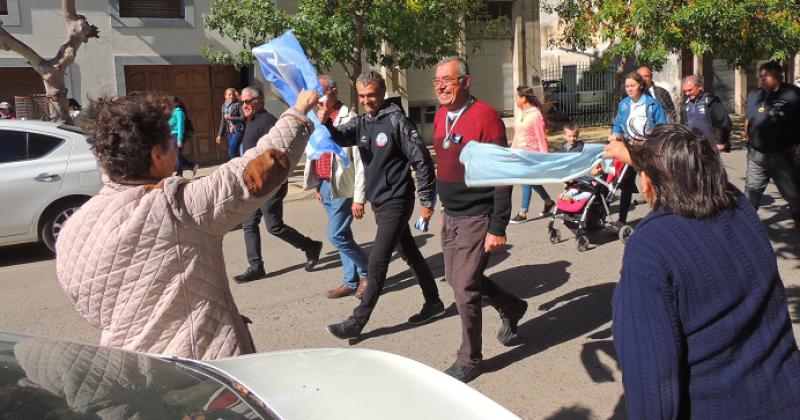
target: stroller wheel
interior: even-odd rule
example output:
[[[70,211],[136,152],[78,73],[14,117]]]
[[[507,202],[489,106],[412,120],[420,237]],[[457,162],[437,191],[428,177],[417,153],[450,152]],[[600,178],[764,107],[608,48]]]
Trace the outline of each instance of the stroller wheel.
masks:
[[[578,250],[579,252],[583,252],[589,249],[589,241],[587,237],[583,236],[579,236],[577,239]]]
[[[551,244],[555,244],[561,241],[561,237],[559,229],[556,229],[552,228],[554,229],[549,229],[549,239],[551,243]]]
[[[628,240],[630,236],[633,232],[633,228],[632,227],[627,225],[623,225],[619,230],[618,232],[618,236],[620,240],[623,244],[627,243]]]

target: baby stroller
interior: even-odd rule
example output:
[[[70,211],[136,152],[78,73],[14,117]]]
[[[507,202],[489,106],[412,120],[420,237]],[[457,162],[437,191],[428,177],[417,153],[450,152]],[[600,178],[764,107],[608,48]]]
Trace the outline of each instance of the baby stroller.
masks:
[[[609,221],[610,212],[609,205],[614,200],[618,186],[617,180],[622,179],[629,166],[621,163],[615,163],[615,171],[604,180],[601,176],[581,176],[567,182],[564,192],[569,190],[576,191],[575,200],[570,202],[559,197],[556,208],[548,225],[548,233],[551,244],[561,242],[561,235],[559,229],[555,227],[557,222],[561,221],[567,228],[575,234],[579,253],[588,250],[590,242],[587,235],[592,232],[598,231],[612,224]],[[624,244],[633,232],[633,228],[624,224],[618,231],[619,238]]]

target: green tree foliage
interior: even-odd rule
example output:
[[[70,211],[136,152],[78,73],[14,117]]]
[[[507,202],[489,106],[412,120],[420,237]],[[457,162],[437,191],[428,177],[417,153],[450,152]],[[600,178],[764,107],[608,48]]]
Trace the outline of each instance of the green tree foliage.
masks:
[[[299,0],[297,12],[292,14],[275,6],[271,0],[212,0],[211,12],[205,19],[206,26],[239,44],[240,50],[232,54],[206,48],[204,55],[214,63],[231,63],[239,67],[251,64],[254,60],[250,50],[291,28],[313,62],[319,70],[328,71],[335,65],[341,66],[350,81],[352,106],[356,103],[355,80],[362,70],[362,59],[374,65],[412,69],[432,66],[442,57],[457,53],[460,45],[466,45],[463,21],[486,20],[485,1],[454,0]],[[489,25],[486,30],[491,31],[493,27]]]
[[[746,65],[761,59],[786,59],[800,50],[800,2],[792,0],[566,0],[558,2],[551,1],[543,7],[559,16],[564,33],[555,43],[579,49],[610,43],[603,57],[607,64],[617,59],[624,66],[627,59],[635,57],[638,62],[659,68],[665,63],[668,53],[689,47],[696,54],[713,53],[716,58],[724,59],[732,66]]]

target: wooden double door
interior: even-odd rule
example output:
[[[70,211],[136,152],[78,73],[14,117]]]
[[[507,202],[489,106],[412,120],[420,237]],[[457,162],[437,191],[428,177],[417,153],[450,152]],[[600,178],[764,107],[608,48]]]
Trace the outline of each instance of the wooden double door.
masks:
[[[224,101],[224,91],[228,88],[235,88],[239,91],[242,86],[242,75],[231,66],[191,65],[125,65],[125,77],[127,93],[138,91],[158,91],[170,95],[178,96],[186,105],[186,109],[195,129],[195,136],[188,146],[187,157],[200,163],[215,163],[227,160],[227,137],[220,144],[216,144],[215,140],[221,119],[221,106]]]

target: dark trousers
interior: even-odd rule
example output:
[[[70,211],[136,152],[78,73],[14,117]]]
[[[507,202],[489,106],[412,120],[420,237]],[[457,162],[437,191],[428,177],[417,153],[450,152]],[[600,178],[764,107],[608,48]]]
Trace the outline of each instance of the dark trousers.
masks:
[[[627,216],[631,206],[633,194],[639,191],[636,185],[636,178],[637,172],[633,167],[629,165],[622,176],[619,182],[620,198],[618,212],[618,220],[623,223],[627,223]]]
[[[495,308],[503,319],[519,307],[520,299],[496,285],[491,279],[484,274],[490,254],[485,252],[484,243],[489,224],[489,216],[452,216],[445,214],[442,230],[442,245],[445,267],[445,277],[453,289],[456,303],[462,326],[462,342],[457,355],[457,364],[475,367],[482,359],[482,303],[488,304]]]
[[[291,227],[285,224],[283,220],[283,201],[288,191],[288,183],[284,183],[279,188],[275,195],[269,199],[253,214],[245,219],[242,224],[244,235],[247,256],[250,267],[256,268],[264,266],[261,254],[261,240],[259,226],[262,215],[265,219],[267,230],[270,234],[304,251],[310,248],[315,241],[301,234]]]
[[[800,159],[791,148],[784,151],[768,153],[763,153],[753,148],[748,148],[745,187],[745,191],[749,200],[757,209],[760,205],[761,199],[770,179],[774,181],[781,195],[789,204],[792,217],[796,222],[800,222]]]
[[[433,303],[440,300],[435,278],[418,248],[410,231],[408,223],[412,214],[414,203],[413,199],[402,198],[389,200],[377,207],[373,206],[377,227],[376,237],[369,255],[367,274],[368,282],[365,292],[360,303],[353,311],[353,318],[362,326],[366,325],[377,302],[385,283],[388,267],[393,250],[399,245],[402,258],[406,261],[417,279],[426,303]]]
[[[183,173],[186,169],[191,170],[196,163],[183,156],[183,148],[179,148],[176,146],[177,157],[178,157],[176,164],[176,175],[183,177]]]

